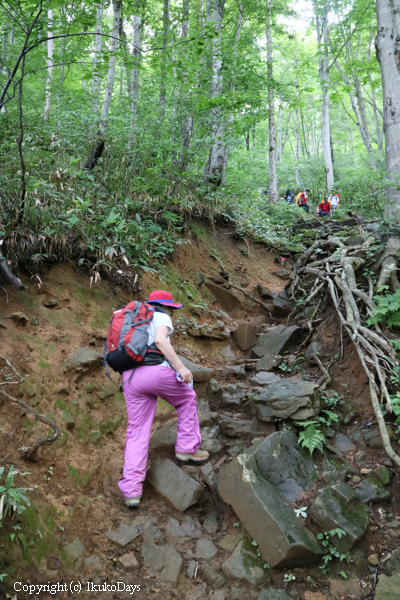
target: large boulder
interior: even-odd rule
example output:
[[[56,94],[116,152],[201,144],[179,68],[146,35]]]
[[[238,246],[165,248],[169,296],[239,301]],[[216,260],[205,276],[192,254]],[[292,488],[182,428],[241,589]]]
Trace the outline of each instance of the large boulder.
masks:
[[[328,531],[339,528],[345,531],[346,535],[340,538],[336,536],[333,541],[335,546],[340,552],[347,553],[363,536],[367,528],[369,519],[369,514],[368,509],[357,500],[352,497],[351,489],[346,499],[343,486],[347,487],[343,482],[338,490],[337,485],[332,488],[325,488],[320,491],[318,495],[313,501],[311,505],[310,514],[313,520],[320,527],[322,531]]]
[[[221,286],[209,281],[205,281],[205,285],[209,290],[216,298],[218,302],[222,307],[225,310],[229,312],[233,311],[241,306],[241,302],[239,300],[232,292]]]
[[[221,387],[222,395],[222,401],[227,404],[234,404],[241,405],[242,399],[246,398],[247,392],[247,388],[243,385],[229,385]]]
[[[261,444],[255,454],[257,465],[259,470],[266,479],[275,485],[286,498],[293,503],[301,497],[302,492],[311,490],[315,485],[318,479],[318,470],[314,463],[298,445],[298,440],[295,434],[289,431],[281,431],[272,434]]]
[[[267,574],[263,566],[263,562],[260,557],[256,554],[255,549],[248,538],[244,538],[236,547],[233,553],[222,565],[222,571],[227,575],[239,579],[243,579],[254,585],[259,585],[267,579]]]
[[[179,510],[184,511],[190,506],[203,499],[204,489],[201,484],[197,482],[179,468],[175,463],[168,459],[158,458],[147,472],[146,481],[156,489],[156,491],[166,498]]]
[[[251,323],[241,323],[238,327],[233,333],[233,337],[240,349],[244,351],[248,350],[256,344],[257,340],[257,335],[260,329],[255,325]]]
[[[211,325],[204,323],[200,325],[194,324],[192,322],[184,320],[183,322],[187,327],[187,331],[191,336],[196,337],[203,337],[213,339],[222,340],[226,340],[230,339],[231,335],[229,328],[224,325],[223,321],[218,321]]]
[[[177,439],[177,418],[169,423],[155,431],[150,440],[150,449],[154,450],[162,448],[163,449],[167,449],[175,447]]]
[[[198,365],[189,360],[183,356],[179,356],[179,357],[186,368],[188,368],[192,373],[193,377],[193,381],[196,383],[207,382],[212,378],[214,373],[213,369]]]
[[[101,354],[93,348],[86,346],[87,347],[82,347],[76,350],[68,356],[67,363],[67,369],[77,373],[74,381],[79,381],[86,375],[93,373],[101,364]]]
[[[389,559],[384,564],[384,571],[387,576],[400,575],[400,548],[395,550],[394,550]]]
[[[304,526],[296,515],[292,506],[274,484],[268,481],[259,471],[255,455],[258,448],[264,443],[256,443],[230,463],[222,467],[218,474],[218,490],[223,500],[231,505],[249,534],[257,543],[263,559],[272,567],[294,567],[306,565],[319,559],[323,552],[316,539]]]
[[[261,371],[252,377],[250,377],[250,381],[255,384],[255,385],[260,386],[268,385],[272,383],[278,383],[281,381],[281,377],[273,373],[264,371]]]
[[[294,325],[294,326],[287,327],[283,325],[278,325],[259,337],[257,344],[252,349],[256,356],[262,358],[258,362],[256,367],[257,371],[269,371],[273,366],[274,359],[276,355],[280,355],[289,348],[289,346],[296,342],[300,334],[300,328]]]
[[[315,383],[306,381],[302,381],[292,378],[286,378],[257,390],[252,399],[254,413],[260,420],[268,422],[274,422],[276,418],[298,420],[306,420],[314,417],[319,413],[320,407],[320,403],[319,386]]]
[[[400,574],[389,577],[381,575],[375,591],[375,600],[399,600],[400,594]]]

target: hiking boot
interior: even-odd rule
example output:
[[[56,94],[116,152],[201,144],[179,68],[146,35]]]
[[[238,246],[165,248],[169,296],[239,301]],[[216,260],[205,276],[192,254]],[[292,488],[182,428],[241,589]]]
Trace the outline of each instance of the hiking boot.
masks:
[[[190,462],[195,463],[201,463],[205,461],[209,458],[209,453],[206,451],[198,449],[195,453],[176,453],[175,456],[176,460],[186,463]]]
[[[141,498],[141,496],[139,497],[134,497],[124,498],[124,503],[130,508],[135,508],[139,507]]]

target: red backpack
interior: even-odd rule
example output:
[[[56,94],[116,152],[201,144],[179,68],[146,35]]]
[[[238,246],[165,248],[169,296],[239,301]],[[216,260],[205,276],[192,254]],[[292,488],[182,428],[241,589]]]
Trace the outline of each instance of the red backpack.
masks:
[[[134,301],[114,312],[110,322],[107,338],[103,353],[103,362],[108,373],[108,364],[114,370],[120,373],[130,370],[142,365],[152,365],[161,364],[165,359],[164,355],[160,352],[155,344],[148,346],[148,328],[155,311],[161,310],[145,302]]]

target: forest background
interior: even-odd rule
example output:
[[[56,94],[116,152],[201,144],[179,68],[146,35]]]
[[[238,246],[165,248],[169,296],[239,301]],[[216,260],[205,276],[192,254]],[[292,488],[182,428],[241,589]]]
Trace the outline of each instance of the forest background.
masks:
[[[350,208],[370,217],[382,216],[387,178],[384,155],[382,78],[374,46],[377,29],[376,4],[367,0],[316,0],[291,3],[287,0],[119,0],[114,2],[13,0],[0,2],[1,61],[0,134],[0,237],[9,259],[22,257],[35,270],[42,261],[70,257],[89,262],[96,273],[120,260],[145,270],[172,251],[187,215],[222,216],[236,225],[238,236],[247,233],[271,245],[292,250],[302,250],[302,236],[287,235],[288,227],[304,212],[279,200],[288,187],[297,192],[310,187],[312,210],[328,190],[341,193],[342,212]],[[269,189],[268,198],[260,193],[260,187]]]

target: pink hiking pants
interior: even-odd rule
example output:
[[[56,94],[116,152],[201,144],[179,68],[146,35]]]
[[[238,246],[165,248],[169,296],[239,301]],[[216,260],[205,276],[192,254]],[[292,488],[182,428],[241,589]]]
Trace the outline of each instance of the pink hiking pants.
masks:
[[[142,484],[146,475],[146,467],[153,420],[155,415],[158,396],[176,408],[178,416],[177,441],[175,448],[176,452],[185,453],[194,453],[201,444],[201,438],[197,410],[196,394],[187,384],[176,380],[176,372],[169,367],[157,365],[158,366],[142,366],[137,368],[131,378],[132,371],[123,372],[124,392],[128,416],[128,424],[125,447],[125,459],[123,473],[118,485],[124,497],[136,497],[142,495]]]

